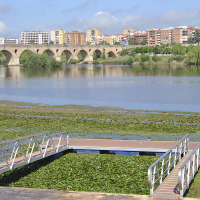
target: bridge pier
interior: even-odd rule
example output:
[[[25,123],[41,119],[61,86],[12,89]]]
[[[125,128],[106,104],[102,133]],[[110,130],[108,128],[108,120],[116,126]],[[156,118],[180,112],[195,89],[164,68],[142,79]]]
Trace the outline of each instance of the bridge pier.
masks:
[[[8,60],[7,61],[7,65],[20,65],[19,58],[20,57],[13,57],[12,59]]]
[[[60,62],[61,61],[61,57],[60,56],[56,56],[55,59]]]

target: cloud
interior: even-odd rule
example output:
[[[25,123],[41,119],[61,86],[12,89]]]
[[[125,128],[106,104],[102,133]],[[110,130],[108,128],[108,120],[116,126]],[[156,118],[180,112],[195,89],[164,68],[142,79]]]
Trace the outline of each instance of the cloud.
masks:
[[[0,7],[0,14],[6,14],[12,11],[12,8],[7,4],[2,4]]]
[[[82,31],[86,31],[86,30],[95,28],[95,27],[102,30],[102,34],[108,34],[123,33],[124,28],[125,29],[132,28],[139,30],[143,30],[152,25],[155,20],[150,16],[147,16],[147,14],[145,14],[138,16],[130,15],[120,18],[118,18],[110,14],[109,12],[99,11],[91,18],[78,20],[74,18],[68,22],[66,23],[66,27],[71,27],[75,29],[81,29]]]
[[[10,29],[1,21],[0,22],[0,34],[2,35],[7,33]]]
[[[124,11],[124,10],[120,8],[121,9],[117,9],[111,12],[111,14],[117,14],[125,12]]]
[[[163,14],[160,16],[160,20],[163,22],[170,23],[176,23],[187,22],[198,19],[200,18],[200,9],[187,9],[189,10],[180,11],[176,10],[172,10]]]
[[[137,5],[135,6],[134,6],[128,9],[127,11],[129,12],[133,12],[134,11],[139,7],[141,6]]]
[[[83,18],[79,20],[79,19],[74,18],[68,21],[65,25],[67,29],[72,28],[70,29],[85,31],[89,29],[97,28],[102,30],[102,34],[110,34],[123,33],[124,28],[125,29],[132,28],[138,30],[144,30],[152,28],[162,28],[171,26],[176,27],[177,27],[183,24],[186,25],[194,25],[198,26],[200,22],[197,21],[200,17],[200,9],[198,9],[188,10],[190,9],[183,11],[172,10],[166,13],[164,13],[160,15],[155,15],[147,13],[143,13],[139,15],[129,15],[122,17],[117,17],[112,14],[108,12],[102,11],[100,11],[95,14],[90,18],[87,19]]]
[[[77,11],[82,12],[86,10],[93,4],[97,4],[98,2],[95,0],[89,0],[85,1],[85,2],[81,4],[76,7],[70,8],[62,11],[62,13],[66,13],[73,12]]]
[[[53,30],[52,27],[50,27],[44,24],[42,24],[38,26],[35,28],[35,31],[38,31],[49,32]]]

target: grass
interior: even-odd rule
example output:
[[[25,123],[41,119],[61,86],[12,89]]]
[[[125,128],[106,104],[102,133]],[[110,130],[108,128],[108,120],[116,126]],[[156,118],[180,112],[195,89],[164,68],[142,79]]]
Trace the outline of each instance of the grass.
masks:
[[[200,172],[198,172],[195,177],[195,178],[190,187],[188,193],[187,191],[186,197],[191,198],[189,197],[194,198],[200,198]]]

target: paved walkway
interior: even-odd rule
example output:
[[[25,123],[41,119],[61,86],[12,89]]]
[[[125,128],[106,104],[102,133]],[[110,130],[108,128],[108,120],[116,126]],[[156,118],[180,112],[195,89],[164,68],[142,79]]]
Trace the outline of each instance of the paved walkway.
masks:
[[[118,194],[100,193],[80,192],[65,191],[40,189],[28,189],[24,188],[4,187],[0,187],[0,200],[37,200],[87,200],[154,200],[154,199],[147,195],[130,195]],[[196,200],[198,199],[190,198],[181,198],[179,199],[186,200]],[[159,200],[157,197],[155,200]],[[167,198],[164,199],[167,200]]]

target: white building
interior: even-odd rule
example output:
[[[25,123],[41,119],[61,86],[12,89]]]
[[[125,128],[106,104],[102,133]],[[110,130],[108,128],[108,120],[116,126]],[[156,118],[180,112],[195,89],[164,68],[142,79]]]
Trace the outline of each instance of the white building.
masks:
[[[49,32],[33,31],[23,31],[25,32],[21,32],[20,39],[20,43],[24,45],[27,45],[32,43],[35,44],[44,44],[49,43]]]
[[[3,43],[4,45],[4,42],[5,38],[0,38],[0,47]]]

